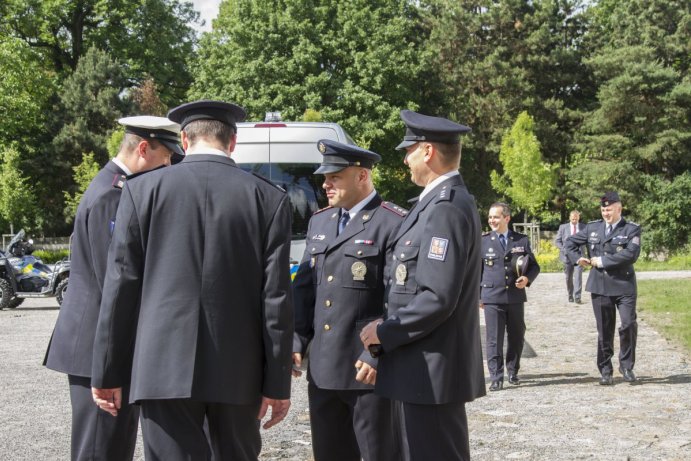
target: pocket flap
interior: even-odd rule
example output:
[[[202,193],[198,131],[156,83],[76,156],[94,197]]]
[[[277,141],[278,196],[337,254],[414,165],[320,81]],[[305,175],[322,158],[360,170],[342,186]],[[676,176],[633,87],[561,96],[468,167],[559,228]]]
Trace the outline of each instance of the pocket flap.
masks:
[[[324,253],[326,251],[327,245],[326,243],[316,242],[312,242],[307,244],[307,247],[309,251],[309,253],[313,255],[318,254]]]
[[[344,247],[344,255],[348,256],[359,258],[357,259],[371,257],[379,255],[379,248],[375,246],[371,245],[349,245]]]
[[[412,260],[417,258],[419,250],[419,247],[409,246],[398,246],[393,253],[397,260],[405,262],[406,261]]]

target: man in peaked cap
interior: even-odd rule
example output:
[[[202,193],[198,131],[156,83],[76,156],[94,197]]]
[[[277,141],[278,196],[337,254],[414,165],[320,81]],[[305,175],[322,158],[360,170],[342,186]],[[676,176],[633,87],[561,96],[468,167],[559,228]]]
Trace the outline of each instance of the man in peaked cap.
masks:
[[[371,169],[381,159],[380,155],[355,146],[324,139],[316,144],[324,159],[315,174],[324,174],[324,186],[330,206],[315,213],[309,221],[305,253],[293,283],[296,325],[293,347],[294,365],[299,368],[308,345],[311,344],[307,380],[314,461],[396,461],[400,459],[393,443],[390,400],[373,394],[377,362],[363,347],[357,336],[361,328],[371,320],[383,318],[387,268],[392,258],[390,243],[406,212],[392,203],[383,201],[374,188]]]
[[[136,116],[119,119],[119,123],[125,126],[125,134],[117,156],[107,163],[91,182],[81,200],[76,213],[71,248],[71,271],[68,290],[61,308],[44,363],[49,368],[68,375],[72,408],[72,432],[71,451],[73,460],[103,459],[108,460],[131,460],[135,449],[139,410],[137,406],[123,405],[118,418],[111,418],[94,406],[91,394],[91,373],[94,338],[99,312],[108,251],[122,188],[127,177],[171,163],[171,157],[182,151],[178,145],[180,126],[166,118],[151,116]],[[125,385],[125,395],[129,391]]]
[[[638,224],[626,221],[622,216],[622,204],[617,192],[611,191],[604,194],[600,200],[602,219],[590,222],[576,234],[567,239],[564,246],[571,264],[591,267],[585,290],[591,292],[592,303],[598,331],[597,365],[601,374],[600,385],[613,385],[613,368],[612,363],[614,334],[616,323],[616,311],[619,311],[621,323],[619,330],[620,345],[619,356],[619,370],[626,382],[636,382],[634,371],[637,330],[636,312],[637,290],[636,276],[633,265],[640,255],[641,229]],[[584,257],[578,249],[585,244],[590,257]]]
[[[181,138],[186,155],[182,162],[166,171],[154,171],[125,185],[110,250],[94,350],[92,382],[94,399],[101,408],[117,416],[123,407],[121,388],[131,382],[129,403],[140,403],[145,458],[166,460],[209,459],[257,460],[261,447],[259,423],[271,406],[271,418],[263,425],[266,429],[283,420],[289,408],[293,330],[293,311],[289,269],[291,207],[286,193],[271,183],[239,169],[230,157],[236,143],[236,123],[245,119],[245,111],[237,105],[218,101],[195,101],[172,109],[167,116],[182,126]],[[204,421],[208,422],[208,439],[204,430]]]
[[[400,442],[401,460],[470,460],[465,403],[485,394],[478,307],[480,284],[480,222],[474,198],[469,193],[459,173],[461,154],[460,136],[471,129],[449,120],[404,110],[400,113],[407,130],[403,142],[397,147],[406,151],[404,162],[410,169],[412,182],[424,188],[417,203],[404,219],[392,242],[394,250],[388,277],[387,318],[369,323],[361,332],[361,339],[366,347],[379,345],[380,353],[375,393],[394,400],[395,420],[394,425]]]

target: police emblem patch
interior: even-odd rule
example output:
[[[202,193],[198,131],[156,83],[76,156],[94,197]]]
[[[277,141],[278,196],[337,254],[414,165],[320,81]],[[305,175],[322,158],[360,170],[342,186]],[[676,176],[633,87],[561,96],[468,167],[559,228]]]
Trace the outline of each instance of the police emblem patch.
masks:
[[[446,254],[448,247],[448,239],[441,238],[437,237],[432,237],[432,238],[428,254],[428,258],[443,261],[445,260]]]
[[[399,264],[396,269],[395,273],[396,277],[396,284],[399,285],[404,285],[407,277],[407,269],[405,265],[403,264]]]

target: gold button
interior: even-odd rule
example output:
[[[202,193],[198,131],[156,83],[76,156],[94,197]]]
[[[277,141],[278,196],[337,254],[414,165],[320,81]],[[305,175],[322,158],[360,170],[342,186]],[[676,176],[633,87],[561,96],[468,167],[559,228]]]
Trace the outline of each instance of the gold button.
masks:
[[[357,255],[361,255],[364,253],[360,250],[358,250],[357,253]]]
[[[313,247],[311,250],[311,251],[315,251],[317,249]]]
[[[405,256],[405,254],[403,253],[401,253],[400,258],[404,258]]]
[[[331,307],[332,304],[330,300],[326,300],[325,302],[325,306],[327,307]]]
[[[510,286],[505,286],[505,289],[508,289],[509,287]]]
[[[329,327],[331,326],[327,324],[325,325],[324,326],[324,330],[329,331],[331,327]]]
[[[329,282],[333,281],[334,277],[331,275],[330,274],[327,278],[327,279]]]
[[[507,280],[510,278],[507,276],[504,278]]]

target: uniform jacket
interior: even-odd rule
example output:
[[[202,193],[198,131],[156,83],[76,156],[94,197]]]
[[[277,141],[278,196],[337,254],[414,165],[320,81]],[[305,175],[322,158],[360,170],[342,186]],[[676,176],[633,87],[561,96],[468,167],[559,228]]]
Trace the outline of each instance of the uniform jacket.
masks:
[[[261,395],[284,400],[290,395],[291,350],[293,331],[293,309],[290,287],[289,262],[291,209],[287,195],[272,184],[243,171],[230,158],[208,154],[195,154],[187,157],[179,164],[128,181],[123,191],[110,250],[95,344],[92,383],[96,388],[120,387],[132,368],[130,400],[184,398],[207,402],[250,404],[258,402]]]
[[[640,251],[641,230],[640,225],[626,221],[623,217],[609,235],[605,236],[606,223],[602,220],[588,222],[585,228],[569,238],[565,243],[565,248],[571,263],[575,265],[581,256],[578,250],[579,246],[586,244],[590,257],[602,257],[602,268],[591,267],[586,286],[586,290],[595,294],[610,296],[635,295],[637,291],[635,271],[633,265],[639,257]]]
[[[110,160],[105,166],[93,179],[84,193],[77,210],[71,244],[71,270],[68,289],[61,307],[44,363],[48,368],[72,375],[87,377],[91,377],[93,346],[101,299],[102,289],[106,270],[107,254],[119,201],[125,172]]]
[[[531,250],[528,236],[509,230],[505,251],[500,242],[497,233],[493,231],[483,234],[482,239],[482,257],[481,302],[489,304],[503,304],[524,303],[527,299],[525,289],[519,289],[514,285],[518,277],[515,266],[517,257],[524,256],[529,258],[524,275],[529,279],[528,287],[533,282],[540,272],[540,267]]]
[[[569,222],[560,225],[558,230],[556,239],[555,240],[555,244],[559,250],[559,258],[564,264],[569,262],[564,246],[565,241],[571,236],[571,223]],[[576,232],[580,231],[585,228],[586,225],[584,223],[578,222]],[[584,255],[585,253],[585,247],[581,247],[581,254]]]
[[[304,354],[311,340],[308,378],[317,386],[324,389],[371,389],[371,386],[356,381],[354,364],[359,359],[376,367],[377,361],[365,350],[359,337],[360,330],[371,321],[384,316],[385,277],[389,276],[385,268],[391,263],[391,241],[405,214],[405,210],[382,200],[377,194],[349,223],[337,237],[337,226],[341,209],[330,207],[314,214],[309,223],[305,253],[293,284],[296,316],[296,331],[293,350]]]
[[[415,404],[439,404],[470,401],[485,394],[478,308],[481,257],[479,217],[474,199],[468,192],[460,176],[454,176],[441,183],[421,199],[405,218],[394,239],[394,257],[389,275],[388,312],[387,320],[378,327],[377,332],[384,351],[380,357],[375,392],[389,398]]]

